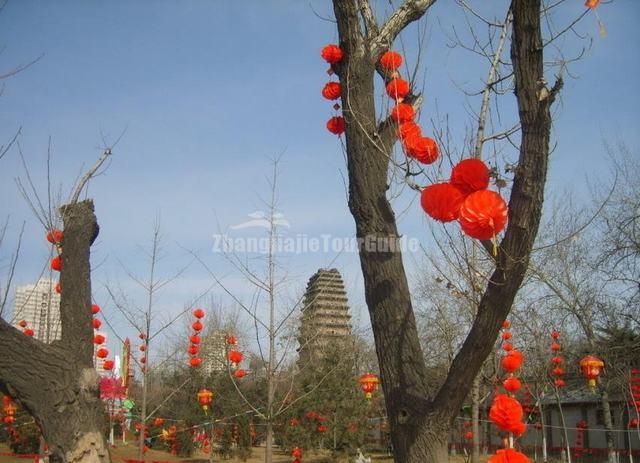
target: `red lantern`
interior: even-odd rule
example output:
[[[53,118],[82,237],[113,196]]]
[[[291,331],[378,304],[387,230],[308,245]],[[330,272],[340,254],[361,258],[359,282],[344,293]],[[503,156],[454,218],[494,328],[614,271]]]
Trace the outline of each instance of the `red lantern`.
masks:
[[[379,378],[374,374],[366,373],[359,378],[359,382],[362,390],[365,394],[366,399],[371,399],[373,394],[377,389],[380,382]]]
[[[146,335],[143,333],[139,333],[139,339],[143,340],[146,339]]]
[[[563,368],[557,367],[552,370],[553,375],[558,376],[560,376],[564,375],[565,372]]]
[[[201,340],[201,338],[197,335],[192,335],[188,337],[190,338],[189,339],[192,344],[196,345],[200,344]]]
[[[59,284],[58,282],[55,286],[55,291],[57,294],[61,294],[61,290],[62,290],[60,282]]]
[[[93,318],[92,321],[92,325],[94,329],[98,329],[101,327],[102,323],[99,319],[95,318]]]
[[[322,91],[322,96],[326,99],[331,100],[335,100],[341,97],[341,85],[337,82],[328,82],[324,87]]]
[[[431,217],[436,220],[443,222],[449,222],[458,218],[459,210],[461,205],[464,200],[464,195],[458,188],[448,183],[439,183],[424,188],[421,195],[421,205],[424,211]]]
[[[103,344],[104,343],[106,339],[104,335],[100,334],[96,334],[94,337],[94,344],[99,345]]]
[[[450,182],[462,190],[465,194],[469,194],[475,191],[487,189],[489,182],[489,170],[485,163],[479,159],[473,158],[469,158],[461,161],[453,167]]]
[[[33,337],[35,334],[34,330],[29,328],[28,328],[23,331],[24,334],[30,337]]]
[[[559,332],[554,330],[554,331],[551,332],[551,337],[555,340],[559,339],[560,335],[560,333]]]
[[[319,433],[323,433],[327,431],[328,431],[328,427],[325,425],[319,425],[317,428],[317,432]]]
[[[154,423],[155,426],[159,426],[158,427],[163,425],[165,421],[163,418],[159,417],[158,417],[156,418],[155,418],[153,423]]]
[[[520,368],[524,360],[523,355],[520,351],[512,350],[505,355],[501,360],[501,366],[506,372],[510,373],[514,372]]]
[[[197,321],[192,324],[192,329],[196,332],[198,332],[202,330],[203,328],[203,324],[199,321]]]
[[[555,387],[560,388],[566,386],[566,382],[562,379],[559,378],[559,379],[554,380],[554,383]]]
[[[563,362],[563,358],[559,356],[555,356],[551,358],[551,362],[554,364],[558,365],[562,363]]]
[[[600,1],[601,0],[586,0],[585,3],[585,7],[592,9],[596,8],[599,5]]]
[[[408,122],[413,120],[415,116],[415,111],[412,105],[404,103],[398,103],[395,107],[391,109],[390,116],[397,124]]]
[[[403,140],[403,145],[406,152],[409,156],[424,164],[431,164],[437,160],[439,155],[439,151],[437,143],[434,139],[428,137],[416,136],[411,136]]]
[[[234,367],[241,363],[244,357],[241,351],[233,350],[228,353],[228,359],[230,360],[232,367]]]
[[[414,122],[410,121],[402,123],[398,126],[398,136],[403,143],[410,138],[415,137],[421,137],[422,135],[421,129],[419,125]]]
[[[465,432],[464,436],[463,436],[465,440],[469,440],[469,441],[473,439],[473,433],[472,431],[469,431]]]
[[[96,304],[93,304],[91,307],[92,314],[94,314],[94,315],[100,312],[101,310],[100,306]]]
[[[294,458],[302,458],[302,453],[303,455],[302,449],[298,448],[300,447],[295,447],[292,449],[291,456]]]
[[[387,51],[380,57],[379,62],[381,67],[386,71],[394,71],[398,69],[401,65],[403,60],[401,55],[399,53],[392,51]]]
[[[518,391],[521,387],[521,383],[519,379],[514,377],[509,377],[503,381],[503,386],[505,390],[512,393]]]
[[[237,340],[236,336],[232,335],[228,335],[226,338],[226,343],[229,345],[235,345],[237,344]]]
[[[204,309],[198,308],[193,311],[194,318],[200,319],[204,317],[205,315]]]
[[[8,425],[10,425],[14,423],[15,421],[15,417],[11,416],[6,416],[4,417],[3,418],[3,422]]]
[[[529,458],[525,455],[511,448],[504,449],[498,449],[495,455],[493,455],[488,459],[487,463],[530,463]]]
[[[464,233],[473,238],[484,240],[490,239],[498,233],[502,231],[506,225],[508,217],[508,209],[506,204],[502,197],[497,193],[489,190],[480,190],[468,195],[460,207],[460,211],[459,222]]]
[[[507,331],[501,334],[501,338],[504,340],[508,340],[512,338],[512,333],[511,333]]]
[[[55,256],[51,261],[50,263],[51,269],[57,271],[61,271],[62,269],[62,260],[61,256]]]
[[[97,350],[96,355],[99,358],[105,358],[107,357],[109,353],[108,349],[104,348],[101,348]]]
[[[113,369],[114,367],[114,361],[112,360],[105,360],[103,363],[103,369],[107,371],[109,371]]]
[[[197,396],[198,401],[202,408],[206,415],[208,413],[209,405],[211,405],[213,398],[213,392],[205,388],[203,388],[198,391]]]
[[[26,320],[22,320],[17,324],[22,328],[26,328],[28,324]]]
[[[246,371],[242,369],[237,369],[234,373],[234,377],[235,377],[239,379],[244,378],[242,377],[246,376]]]
[[[197,357],[194,357],[189,360],[189,362],[190,366],[195,367],[197,367],[201,365],[202,361],[202,359]]]
[[[507,329],[509,329],[511,326],[511,322],[508,320],[504,320],[502,324],[502,328]]]
[[[519,431],[521,427],[521,423],[524,413],[521,404],[515,399],[503,394],[497,394],[495,397],[489,412],[489,417],[494,424],[500,429],[507,432],[512,432]]]
[[[561,345],[559,343],[555,342],[554,341],[551,345],[551,350],[555,352],[557,352],[561,350]]]
[[[139,346],[139,350],[142,352],[145,352],[146,351],[146,347],[144,344]]]
[[[46,236],[47,241],[52,244],[60,244],[63,238],[64,234],[61,230],[56,229],[52,229],[54,230],[49,231]]]
[[[393,99],[397,101],[402,101],[410,92],[410,87],[407,81],[400,78],[395,78],[390,81],[386,86],[386,91],[388,96]]]
[[[343,57],[343,52],[337,45],[331,44],[324,47],[321,52],[321,57],[330,64],[334,64],[340,62]]]
[[[198,346],[193,345],[188,348],[188,353],[191,355],[197,355],[199,351],[199,350]]]
[[[513,344],[509,343],[505,343],[502,345],[502,349],[507,352],[512,351],[514,347]]]
[[[341,116],[334,116],[327,121],[326,127],[332,134],[339,135],[345,132],[345,119]]]
[[[142,356],[144,357],[141,357],[139,361],[141,364],[145,364],[146,362],[146,357]]]
[[[588,381],[589,387],[595,387],[597,379],[599,376],[604,366],[604,362],[600,359],[594,356],[585,356],[580,362],[580,367],[583,375]]]

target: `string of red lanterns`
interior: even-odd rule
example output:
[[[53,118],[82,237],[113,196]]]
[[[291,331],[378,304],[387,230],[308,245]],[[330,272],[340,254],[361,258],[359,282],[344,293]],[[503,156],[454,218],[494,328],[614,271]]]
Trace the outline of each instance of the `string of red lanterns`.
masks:
[[[553,383],[555,388],[562,388],[566,386],[566,382],[563,378],[565,371],[561,366],[564,362],[564,360],[560,353],[562,348],[559,339],[561,335],[559,331],[553,330],[550,335],[552,339],[552,342],[550,346],[553,356],[551,358],[551,373],[554,378]]]
[[[342,59],[344,55],[343,51],[335,44],[331,44],[324,47],[321,51],[321,56],[330,66],[327,72],[330,77],[334,74],[333,65],[338,64]],[[333,134],[340,135],[345,132],[345,120],[338,112],[341,106],[337,102],[333,104],[333,108],[337,113],[327,121],[326,126],[327,130]],[[324,98],[331,101],[338,100],[341,96],[341,86],[339,82],[329,81],[323,88],[321,93]]]
[[[193,333],[188,337],[190,344],[187,350],[189,357],[189,365],[194,368],[200,366],[202,363],[202,359],[198,356],[199,352],[199,347],[201,340],[199,333],[203,330],[204,326],[201,320],[205,317],[205,312],[202,308],[197,308],[192,312],[195,319],[191,326]]]

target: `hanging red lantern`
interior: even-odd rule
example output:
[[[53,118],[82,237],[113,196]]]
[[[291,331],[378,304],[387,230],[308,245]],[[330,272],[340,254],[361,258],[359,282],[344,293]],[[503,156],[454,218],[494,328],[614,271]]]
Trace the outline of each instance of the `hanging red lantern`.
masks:
[[[140,361],[141,364],[145,364],[146,362],[146,357],[142,356],[144,357],[141,357],[139,361]]]
[[[194,357],[189,360],[189,362],[190,366],[195,367],[197,367],[201,365],[202,361],[202,359],[197,357]]]
[[[228,353],[228,358],[231,363],[231,366],[234,367],[241,363],[244,357],[241,351],[233,350]]]
[[[62,269],[62,260],[61,256],[55,256],[51,261],[50,263],[51,269],[57,271],[61,271]]]
[[[506,225],[508,217],[508,208],[504,200],[498,193],[488,190],[481,190],[470,194],[466,198],[460,208],[459,222],[464,233],[473,238],[484,240],[490,239],[503,230]]]
[[[509,329],[511,326],[511,322],[508,320],[504,320],[502,324],[502,328],[505,329]]]
[[[479,159],[473,158],[469,158],[461,161],[452,168],[450,184],[451,183],[461,189],[465,194],[469,194],[473,192],[486,189],[488,187],[490,178],[489,173],[489,169],[484,162]]]
[[[515,350],[512,350],[505,355],[501,360],[501,365],[502,369],[509,373],[513,373],[521,367],[524,360],[523,354],[519,351]]]
[[[11,416],[4,416],[3,418],[3,422],[8,425],[10,425],[14,423],[15,421],[15,417]]]
[[[327,431],[328,431],[328,427],[325,425],[322,424],[318,426],[316,430],[317,430],[318,433],[323,433]]]
[[[594,356],[585,356],[580,362],[580,368],[584,377],[587,379],[590,387],[596,387],[596,382],[604,366],[604,362],[600,359]]]
[[[408,122],[413,120],[415,116],[415,111],[412,105],[404,103],[398,103],[395,107],[391,109],[390,114],[391,119],[398,123],[398,124]]]
[[[50,231],[49,231],[46,236],[47,241],[52,244],[59,244],[61,243],[64,236],[64,232],[58,229],[54,229]]]
[[[559,339],[560,335],[560,333],[559,332],[554,330],[554,331],[551,332],[551,337],[555,340]]]
[[[143,333],[139,333],[138,337],[140,337],[138,338],[142,340],[146,339],[146,335]]]
[[[298,447],[294,447],[292,450],[291,455],[293,458],[302,458],[303,452],[301,451],[303,450]]]
[[[96,353],[96,356],[99,358],[105,358],[107,357],[109,353],[108,349],[104,348],[99,348]]]
[[[560,376],[564,375],[565,372],[563,368],[557,367],[552,370],[552,374],[556,376]]]
[[[343,52],[336,44],[331,44],[324,47],[321,52],[321,56],[324,60],[330,64],[334,64],[340,62],[343,57]]]
[[[58,282],[55,286],[55,291],[57,294],[61,294],[62,288],[61,289],[61,284],[59,283]]]
[[[238,369],[234,372],[233,376],[239,379],[244,378],[242,377],[246,376],[246,371],[242,369]]]
[[[154,419],[154,425],[158,427],[163,425],[165,421],[163,418],[159,417],[158,417]]]
[[[327,121],[326,127],[332,134],[339,135],[345,132],[345,119],[341,116],[334,116]]]
[[[96,334],[94,337],[94,344],[99,345],[103,344],[104,343],[106,339],[104,335],[100,334]]]
[[[401,66],[403,61],[402,57],[399,53],[392,51],[387,51],[380,57],[379,62],[381,67],[386,71],[395,71]]]
[[[558,365],[562,363],[563,363],[563,358],[559,356],[555,356],[551,358],[551,362],[554,364]]]
[[[495,397],[489,412],[489,419],[500,429],[507,432],[515,432],[521,430],[522,419],[524,414],[521,404],[515,399],[505,394],[497,394]]]
[[[29,328],[28,328],[23,331],[24,334],[30,337],[33,337],[35,334],[34,330]]]
[[[448,183],[437,183],[429,186],[423,189],[421,196],[421,205],[424,211],[431,217],[436,220],[443,222],[449,222],[457,219],[460,207],[464,199],[463,193],[456,187]]]
[[[553,342],[550,347],[552,351],[557,352],[561,350],[561,345],[558,343],[557,342]]]
[[[599,5],[600,1],[601,0],[586,0],[585,3],[585,7],[592,9],[596,8]]]
[[[422,135],[421,129],[419,125],[414,122],[410,121],[399,124],[398,129],[398,138],[404,143],[404,141],[412,137],[421,137]]]
[[[197,355],[199,351],[199,350],[198,346],[194,345],[193,345],[188,348],[188,353],[191,355]]]
[[[403,139],[403,145],[405,150],[408,155],[423,164],[431,164],[437,160],[439,155],[439,151],[437,143],[435,140],[429,137],[414,136]]]
[[[226,338],[226,343],[229,345],[236,345],[237,343],[237,337],[233,335],[228,335]]]
[[[513,344],[509,343],[505,343],[502,345],[502,349],[507,352],[512,351],[514,347]]]
[[[99,319],[95,318],[93,318],[92,321],[92,325],[94,329],[98,329],[101,327],[102,323]]]
[[[467,440],[469,441],[473,439],[473,435],[474,435],[472,431],[466,431],[463,436],[465,440]]]
[[[512,333],[506,331],[501,334],[501,338],[504,340],[508,340],[512,338]]]
[[[103,369],[107,371],[109,371],[113,369],[114,367],[114,361],[112,360],[105,360],[103,363]]]
[[[146,350],[146,345],[142,344],[144,345],[140,345],[139,348],[139,349],[141,352],[145,352]]]
[[[512,448],[508,448],[504,449],[498,449],[495,455],[492,455],[487,461],[487,463],[530,463],[530,459],[525,455]]]
[[[521,383],[519,379],[515,377],[509,377],[503,381],[503,386],[506,391],[513,393],[521,389]]]
[[[195,318],[200,319],[204,317],[205,316],[205,312],[203,309],[199,308],[198,308],[193,311],[193,314]]]
[[[26,320],[22,320],[17,324],[22,328],[26,328],[28,324]]]
[[[206,415],[208,412],[209,406],[211,405],[213,398],[213,392],[205,388],[203,388],[198,391],[197,396],[198,401]]]
[[[337,82],[329,82],[322,88],[322,95],[325,99],[332,100],[337,100],[341,95],[341,85]]]
[[[202,330],[203,328],[203,324],[199,321],[197,321],[192,324],[192,328],[196,333]]]
[[[386,91],[388,96],[392,99],[398,101],[402,101],[410,92],[410,87],[408,82],[400,78],[395,78],[390,81],[386,86]]]
[[[559,379],[554,380],[554,383],[555,387],[560,388],[564,387],[566,386],[566,382],[562,379],[559,378]]]
[[[200,344],[201,340],[200,336],[196,335],[191,335],[190,337],[189,335],[189,339],[192,344],[196,345]]]
[[[359,381],[362,390],[365,394],[366,399],[372,399],[373,393],[377,390],[380,380],[376,374],[367,373],[360,376]]]
[[[91,307],[91,311],[94,315],[100,312],[101,310],[100,306],[96,304],[93,304]]]

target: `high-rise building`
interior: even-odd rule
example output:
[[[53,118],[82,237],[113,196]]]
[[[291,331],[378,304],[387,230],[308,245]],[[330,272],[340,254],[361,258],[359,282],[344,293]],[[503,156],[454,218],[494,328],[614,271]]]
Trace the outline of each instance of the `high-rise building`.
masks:
[[[227,351],[228,347],[226,342],[227,332],[222,330],[215,330],[204,335],[200,347],[200,356],[202,359],[201,371],[204,375],[208,375],[214,372],[222,371],[227,368]],[[237,350],[237,345],[232,347]]]
[[[14,308],[14,326],[21,329],[18,324],[23,320],[27,322],[27,328],[34,330],[34,337],[39,340],[48,343],[61,339],[60,302],[60,295],[55,292],[55,288],[56,282],[49,279],[41,279],[35,284],[23,285],[16,288]]]
[[[302,316],[298,339],[300,345],[299,350],[299,361],[303,363],[316,358],[322,357],[323,352],[327,346],[345,342],[350,338],[351,328],[348,301],[342,278],[338,270],[334,269],[320,269],[309,280],[303,301]]]

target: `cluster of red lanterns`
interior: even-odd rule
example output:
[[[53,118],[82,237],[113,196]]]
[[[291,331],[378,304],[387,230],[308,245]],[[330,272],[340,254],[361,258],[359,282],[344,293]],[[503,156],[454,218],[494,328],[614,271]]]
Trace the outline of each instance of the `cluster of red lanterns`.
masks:
[[[321,51],[321,56],[330,66],[327,72],[331,77],[334,73],[332,66],[340,62],[344,55],[343,51],[335,44],[331,44],[324,47]],[[343,117],[338,112],[340,106],[337,102],[333,104],[333,108],[337,113],[327,121],[326,126],[327,130],[336,135],[341,135],[345,130],[345,122]],[[331,101],[338,100],[341,96],[341,86],[339,82],[334,81],[330,81],[322,88],[322,96],[326,99]]]
[[[25,320],[21,320],[18,324],[20,328],[22,328],[24,334],[32,338],[35,334],[34,330],[28,327],[28,322]]]
[[[17,406],[13,402],[12,396],[5,395],[3,398],[3,415],[2,422],[10,427],[15,421],[15,415],[17,410]]]
[[[402,64],[403,58],[399,53],[392,51],[386,51],[379,59],[379,67],[384,71],[385,79],[385,89],[388,97],[395,101],[396,105],[390,110],[390,118],[398,125],[397,134],[401,142],[405,154],[423,164],[431,164],[437,160],[439,155],[438,145],[434,139],[422,135],[422,129],[415,121],[416,114],[413,105],[404,102],[405,98],[411,93],[410,83],[402,78],[398,70]]]
[[[366,373],[361,375],[359,379],[359,383],[364,394],[366,399],[369,400],[373,397],[373,393],[377,390],[378,386],[380,383],[380,379],[374,374],[370,373]]]
[[[453,167],[449,182],[437,183],[423,188],[421,196],[421,205],[424,210],[431,218],[444,223],[458,220],[463,232],[473,238],[484,240],[491,239],[505,228],[508,217],[508,207],[503,198],[496,192],[488,189],[490,178],[490,170],[482,160],[474,158],[469,158],[461,161]]]
[[[560,354],[562,347],[559,341],[560,335],[559,331],[553,330],[551,333],[552,343],[550,347],[553,355],[551,358],[551,374],[553,375],[554,379],[553,383],[556,388],[560,388],[565,387],[566,383],[563,377],[565,371],[561,366],[564,362],[563,358]]]
[[[241,379],[247,375],[246,370],[237,367],[242,361],[244,357],[241,351],[234,348],[228,352],[228,358],[230,362],[230,365],[233,370],[233,376],[238,379]],[[229,346],[237,346],[238,342],[237,337],[231,333],[226,336],[226,344]]]
[[[52,258],[50,264],[51,269],[60,272],[62,269],[62,249],[61,244],[64,237],[64,233],[60,230],[56,229],[52,229],[46,234],[46,238],[48,242],[55,246],[57,255]]]
[[[302,463],[302,457],[303,453],[301,448],[297,447],[294,447],[291,452],[291,455],[293,459],[292,463]]]
[[[198,391],[197,395],[197,399],[205,414],[208,414],[209,407],[212,402],[214,394],[210,389],[203,388]]]
[[[474,433],[470,430],[466,430],[468,431],[464,432],[463,437],[465,440],[470,441],[473,439],[474,435]],[[465,421],[463,425],[464,425],[465,428],[469,428],[472,426],[472,422],[468,421]]]
[[[318,413],[318,412],[311,410],[305,414],[307,419],[311,421],[315,421],[317,424],[316,428],[316,432],[323,433],[328,431],[328,427],[323,423],[327,420],[326,416]]]
[[[102,326],[102,322],[96,317],[101,311],[100,305],[94,304],[91,307],[91,311],[93,316],[92,321],[92,325],[94,329],[94,337],[93,341],[96,346],[95,354],[97,358],[104,359],[102,366],[103,370],[110,371],[114,368],[114,361],[106,358],[109,356],[109,350],[103,345],[106,341],[106,336],[96,331]]]
[[[506,319],[502,325],[501,341],[504,354],[500,361],[500,365],[507,375],[501,384],[507,393],[496,394],[489,412],[489,419],[501,430],[521,437],[526,431],[526,425],[524,421],[524,410],[522,405],[515,397],[515,393],[522,388],[521,381],[514,375],[521,367],[524,360],[523,354],[514,348],[512,341],[513,335],[509,330],[511,323]],[[515,462],[520,463],[529,462],[528,458],[523,454],[512,448],[499,449],[489,458],[488,462],[497,463]]]
[[[202,363],[202,359],[198,356],[199,352],[199,346],[201,342],[200,333],[204,327],[204,326],[201,320],[205,317],[205,312],[202,308],[197,308],[192,312],[195,319],[191,326],[194,332],[189,337],[189,341],[190,343],[188,348],[189,360],[189,365],[192,367],[199,367]]]

